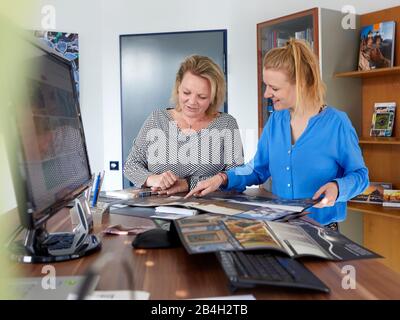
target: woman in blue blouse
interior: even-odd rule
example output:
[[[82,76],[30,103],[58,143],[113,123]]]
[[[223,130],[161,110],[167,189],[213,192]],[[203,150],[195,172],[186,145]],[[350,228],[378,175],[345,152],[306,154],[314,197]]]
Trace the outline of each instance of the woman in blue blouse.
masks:
[[[216,175],[199,183],[187,196],[195,195],[202,196],[218,189],[243,191],[248,186],[262,184],[271,176],[272,180],[272,192],[277,196],[288,199],[310,198],[317,199],[323,197],[311,210],[311,217],[323,225],[333,224],[346,218],[346,202],[363,191],[369,184],[368,173],[358,143],[358,137],[346,113],[324,104],[325,86],[321,78],[317,58],[305,42],[291,39],[285,47],[272,49],[266,55],[263,62],[263,80],[266,86],[265,98],[272,98],[275,110],[269,118],[260,138],[257,151],[252,161],[244,165]]]

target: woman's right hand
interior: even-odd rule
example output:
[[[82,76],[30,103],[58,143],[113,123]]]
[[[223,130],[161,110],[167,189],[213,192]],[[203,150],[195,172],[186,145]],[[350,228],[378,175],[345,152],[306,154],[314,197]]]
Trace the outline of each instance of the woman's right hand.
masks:
[[[185,199],[191,196],[203,196],[207,195],[207,194],[217,190],[225,181],[221,176],[217,174],[212,177],[205,180],[201,181],[198,182],[195,188],[194,188],[184,197]]]
[[[175,182],[180,178],[171,171],[167,171],[163,173],[162,174],[149,176],[146,181],[146,185],[152,189],[153,191],[158,190],[165,190],[169,188],[175,184]]]

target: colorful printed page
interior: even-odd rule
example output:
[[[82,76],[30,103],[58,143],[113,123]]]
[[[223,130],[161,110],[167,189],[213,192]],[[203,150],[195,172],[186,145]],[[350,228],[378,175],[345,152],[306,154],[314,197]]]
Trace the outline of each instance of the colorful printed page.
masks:
[[[268,249],[280,251],[292,257],[309,256],[338,261],[358,259],[376,258],[380,256],[364,248],[337,232],[310,224],[301,220],[297,220],[290,223],[275,222],[233,218],[228,216],[203,214],[174,221],[179,236],[188,253],[193,254],[220,251]]]

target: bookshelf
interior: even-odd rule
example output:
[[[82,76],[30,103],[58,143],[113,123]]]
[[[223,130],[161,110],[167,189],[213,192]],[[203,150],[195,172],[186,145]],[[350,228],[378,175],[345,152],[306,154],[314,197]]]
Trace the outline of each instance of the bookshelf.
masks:
[[[400,113],[398,109],[400,104],[400,6],[365,14],[360,16],[360,24],[363,26],[384,21],[396,21],[395,50],[395,56],[394,67],[363,71],[335,72],[335,78],[359,78],[361,82],[361,88],[362,106],[360,144],[366,164],[369,170],[370,181],[378,181],[391,182],[394,189],[400,189]],[[393,269],[400,272],[400,251],[398,247],[400,243],[400,209],[383,207],[378,205],[372,205],[356,203],[349,203],[349,210],[362,213],[363,231],[363,245],[385,257],[382,262]],[[392,137],[369,137],[374,102],[388,102],[390,101],[396,102],[397,108],[393,133]]]
[[[367,144],[377,144],[396,145],[400,145],[400,138],[388,137],[360,137],[359,142],[360,145]]]
[[[328,105],[334,106],[348,113],[358,133],[361,133],[361,112],[359,107],[361,103],[361,82],[360,78],[338,77],[334,76],[334,72],[343,72],[351,69],[358,63],[358,54],[359,36],[357,30],[346,30],[342,28],[341,23],[343,16],[342,12],[323,8],[313,8],[286,16],[262,22],[257,24],[258,102],[258,130],[260,136],[269,116],[268,104],[263,96],[265,88],[262,78],[262,61],[266,52],[274,47],[284,45],[290,37],[305,39],[311,46],[319,59],[322,77],[328,88],[326,100]],[[345,96],[341,93],[350,88],[351,93]]]

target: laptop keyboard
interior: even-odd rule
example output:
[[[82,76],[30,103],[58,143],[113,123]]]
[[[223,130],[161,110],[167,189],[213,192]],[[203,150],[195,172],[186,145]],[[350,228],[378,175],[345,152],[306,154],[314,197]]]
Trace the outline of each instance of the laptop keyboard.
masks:
[[[281,265],[275,256],[266,253],[254,254],[255,253],[250,254],[237,251],[239,252],[219,252],[222,264],[231,269],[236,269],[239,277],[263,280],[268,281],[277,281],[294,282],[295,279],[292,273]]]

